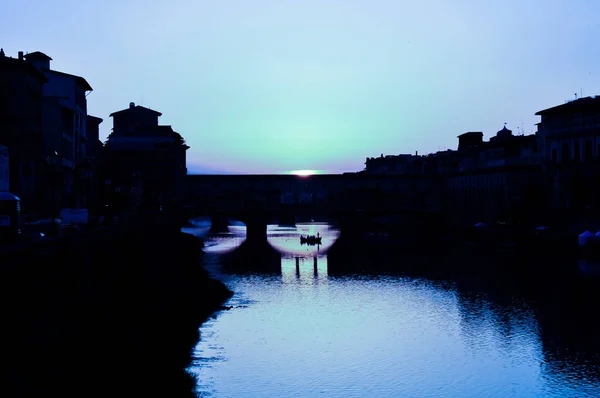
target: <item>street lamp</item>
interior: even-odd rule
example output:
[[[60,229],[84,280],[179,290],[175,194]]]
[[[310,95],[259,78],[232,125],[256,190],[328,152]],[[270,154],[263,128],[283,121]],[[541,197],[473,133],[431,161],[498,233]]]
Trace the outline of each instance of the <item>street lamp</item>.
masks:
[[[51,184],[50,191],[51,195],[52,217],[54,218],[56,215],[56,203],[55,180],[56,169],[60,166],[60,157],[55,149],[51,149],[48,156],[45,158],[48,164],[51,172]]]

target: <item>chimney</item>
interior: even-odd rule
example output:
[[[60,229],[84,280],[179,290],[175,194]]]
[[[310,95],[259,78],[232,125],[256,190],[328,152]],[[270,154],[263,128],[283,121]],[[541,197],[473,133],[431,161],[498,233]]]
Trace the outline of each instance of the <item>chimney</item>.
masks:
[[[24,59],[23,55],[23,51],[19,51],[18,54],[18,58],[19,60],[23,60]]]
[[[133,109],[135,107],[135,103],[134,102],[130,102],[129,107],[131,109]]]

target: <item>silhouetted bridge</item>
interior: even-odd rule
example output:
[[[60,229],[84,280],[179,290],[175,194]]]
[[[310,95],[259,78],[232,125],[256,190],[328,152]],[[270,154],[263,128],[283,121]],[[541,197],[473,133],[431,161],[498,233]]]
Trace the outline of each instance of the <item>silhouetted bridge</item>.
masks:
[[[248,228],[248,238],[252,234],[251,229],[258,228],[257,236],[262,237],[268,223],[293,224],[297,221],[313,218],[318,219],[342,219],[349,215],[354,216],[359,213],[367,217],[392,214],[408,214],[418,217],[424,214],[439,213],[444,182],[437,176],[381,175],[371,175],[360,173],[346,173],[348,174],[303,176],[289,175],[188,175],[186,179],[184,201],[185,217],[209,216],[213,218],[213,225],[226,223],[227,218],[235,218],[245,223]]]

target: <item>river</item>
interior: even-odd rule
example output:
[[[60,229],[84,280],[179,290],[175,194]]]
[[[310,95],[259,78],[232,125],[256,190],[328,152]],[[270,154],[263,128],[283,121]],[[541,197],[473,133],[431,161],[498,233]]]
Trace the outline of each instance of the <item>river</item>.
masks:
[[[578,285],[540,287],[534,294],[515,288],[512,275],[483,283],[476,278],[434,277],[397,272],[363,274],[328,272],[326,249],[338,238],[339,231],[326,224],[304,224],[295,229],[268,226],[268,242],[281,253],[281,271],[273,273],[227,273],[219,266],[223,255],[239,246],[244,241],[244,227],[232,226],[229,234],[207,235],[205,230],[188,232],[205,235],[207,268],[236,293],[227,304],[230,308],[204,323],[190,371],[198,377],[197,392],[200,397],[548,397],[600,397],[600,350],[598,346],[597,303],[591,297],[581,296]],[[302,246],[297,236],[317,233],[323,237],[323,246]]]

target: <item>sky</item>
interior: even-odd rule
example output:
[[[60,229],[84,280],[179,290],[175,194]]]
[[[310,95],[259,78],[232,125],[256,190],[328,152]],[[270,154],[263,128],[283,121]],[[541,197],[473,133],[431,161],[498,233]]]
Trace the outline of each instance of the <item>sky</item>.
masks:
[[[130,102],[163,112],[159,123],[173,126],[188,142],[188,173],[284,173],[293,170],[318,170],[329,173],[362,171],[366,157],[411,153],[424,154],[457,147],[457,136],[468,131],[482,131],[486,140],[506,124],[515,133],[535,133],[536,112],[580,96],[600,94],[600,19],[600,3],[596,0],[361,0],[238,0],[216,1],[188,0],[150,1],[132,0],[74,1],[23,0],[6,2],[0,13],[0,45],[8,56],[17,57],[18,51],[41,51],[53,58],[50,68],[85,77],[94,90],[88,97],[88,113],[103,118],[100,138],[104,140],[113,126],[109,113],[126,108]]]

